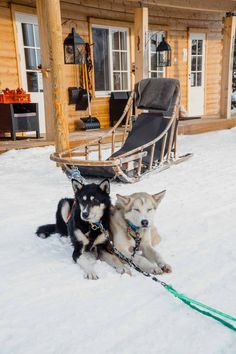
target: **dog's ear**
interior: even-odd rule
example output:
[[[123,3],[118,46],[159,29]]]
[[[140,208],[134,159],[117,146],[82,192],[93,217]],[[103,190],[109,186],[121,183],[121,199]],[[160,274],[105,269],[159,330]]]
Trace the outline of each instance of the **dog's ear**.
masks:
[[[110,193],[110,183],[108,179],[106,179],[102,181],[99,185],[100,189],[104,192],[108,194]]]
[[[156,194],[153,194],[152,196],[156,203],[156,205],[157,207],[165,195],[166,191],[167,190],[164,190]]]
[[[75,193],[81,190],[84,185],[82,183],[75,179],[72,179],[72,186]]]
[[[124,196],[117,194],[116,195],[118,203],[119,204],[125,206],[127,206],[129,203],[131,199],[129,196]]]

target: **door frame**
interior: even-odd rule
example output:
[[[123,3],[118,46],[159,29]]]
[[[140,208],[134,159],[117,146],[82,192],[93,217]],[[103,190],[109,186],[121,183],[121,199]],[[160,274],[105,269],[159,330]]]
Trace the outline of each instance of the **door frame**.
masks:
[[[195,28],[190,27],[188,28],[187,45],[188,58],[187,61],[187,111],[189,107],[190,97],[190,82],[189,78],[191,66],[190,57],[191,59],[190,52],[190,39],[191,41],[190,35],[193,34],[203,34],[205,35],[204,44],[204,51],[203,56],[204,64],[204,68],[203,77],[202,75],[204,85],[203,86],[203,100],[204,98],[203,107],[203,112],[202,116],[206,115],[206,83],[207,63],[207,45],[208,37],[207,39],[208,29],[206,28]]]
[[[33,15],[37,16],[37,12],[35,8],[32,8],[21,5],[11,3],[10,5],[11,9],[12,19],[14,36],[15,44],[16,57],[18,73],[18,84],[21,88],[22,84],[22,76],[21,69],[20,56],[19,47],[17,30],[16,23],[16,12],[25,13],[23,14]]]
[[[27,85],[27,80],[25,83],[25,74],[23,74],[23,66],[25,69],[25,60],[22,56],[22,50],[21,46],[23,45],[23,41],[22,34],[18,32],[18,25],[17,27],[18,18],[20,17],[26,21],[35,22],[38,24],[38,18],[37,14],[36,9],[31,8],[27,8],[23,6],[19,5],[14,5],[14,3],[11,7],[12,11],[13,26],[15,42],[15,46],[17,62],[18,72],[18,86],[24,88],[25,85]],[[38,93],[42,95],[40,99],[39,95],[35,102],[38,101],[40,133],[46,134],[46,118],[44,102],[44,91],[42,92],[38,91],[29,93],[33,96]],[[43,78],[40,79],[43,80]]]

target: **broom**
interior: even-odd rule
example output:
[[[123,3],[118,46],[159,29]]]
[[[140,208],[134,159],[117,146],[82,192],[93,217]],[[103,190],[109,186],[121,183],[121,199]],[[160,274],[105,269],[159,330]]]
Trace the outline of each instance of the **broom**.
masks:
[[[83,123],[83,124],[81,127],[82,130],[92,129],[96,129],[100,128],[100,123],[98,119],[98,118],[92,116],[91,113],[91,106],[89,90],[88,79],[87,64],[82,64],[83,76],[84,78],[85,76],[85,82],[88,100],[88,117],[84,117],[80,118]]]

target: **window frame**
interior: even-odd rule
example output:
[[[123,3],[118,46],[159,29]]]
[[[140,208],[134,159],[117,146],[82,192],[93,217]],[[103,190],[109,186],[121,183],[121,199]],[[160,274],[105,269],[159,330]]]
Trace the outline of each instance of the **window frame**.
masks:
[[[166,68],[164,67],[157,68],[157,70],[152,70],[151,67],[151,54],[155,52],[152,52],[151,49],[151,37],[155,34],[159,33],[165,36],[166,38],[166,32],[164,31],[159,30],[155,31],[156,30],[150,30],[148,34],[149,38],[148,36],[148,77],[151,78],[152,73],[156,73],[163,72],[163,76],[160,76],[164,78],[166,77]]]
[[[128,27],[112,26],[108,25],[92,24],[91,27],[91,32],[92,32],[93,28],[96,28],[107,29],[109,34],[108,33],[108,38],[109,64],[110,82],[111,90],[102,91],[98,91],[96,90],[95,81],[95,68],[93,68],[94,72],[93,74],[94,80],[93,78],[94,84],[94,93],[95,97],[109,97],[111,94],[111,92],[121,92],[130,91],[130,84],[131,80],[130,75],[130,38],[129,29]],[[117,72],[117,70],[113,71],[113,59],[112,38],[112,31],[113,31],[116,30],[122,32],[126,32],[127,36],[127,74],[128,78],[127,77],[128,88],[125,90],[114,90],[114,85],[113,72]],[[91,34],[93,42],[93,33],[92,33]],[[121,70],[118,72],[126,72]]]
[[[24,52],[25,63],[26,81],[27,87],[27,91],[31,93],[34,92],[43,92],[42,83],[41,85],[42,80],[41,76],[42,74],[38,72],[38,67],[41,63],[41,60],[39,63],[39,59],[38,50],[40,55],[40,60],[41,58],[41,47],[37,45],[36,36],[36,32],[35,27],[37,27],[39,32],[39,28],[38,24],[32,23],[26,21],[22,22],[21,21],[22,40],[22,44]],[[32,30],[34,43],[34,46],[25,45],[24,41],[23,30],[23,25],[28,25],[32,26]],[[25,49],[30,49],[34,50],[35,55],[36,67],[33,69],[28,69],[27,66]],[[36,91],[31,91],[29,90],[28,77],[27,73],[35,73],[37,76],[37,82],[38,90]]]

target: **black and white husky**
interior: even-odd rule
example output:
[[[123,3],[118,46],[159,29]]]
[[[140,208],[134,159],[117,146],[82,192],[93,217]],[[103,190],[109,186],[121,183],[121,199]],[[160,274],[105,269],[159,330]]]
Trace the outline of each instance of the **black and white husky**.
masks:
[[[96,260],[96,255],[114,267],[120,272],[124,272],[125,270],[122,264],[114,255],[109,253],[109,242],[106,233],[110,231],[110,211],[111,203],[109,194],[110,190],[109,180],[105,180],[98,185],[93,183],[85,185],[76,180],[72,180],[72,184],[75,194],[75,198],[64,198],[59,202],[56,214],[56,224],[41,225],[35,233],[41,238],[45,238],[54,233],[58,233],[63,236],[70,236],[74,250],[72,256],[73,260],[79,264],[85,273],[85,277],[89,279],[99,279],[94,269],[94,265]]]

